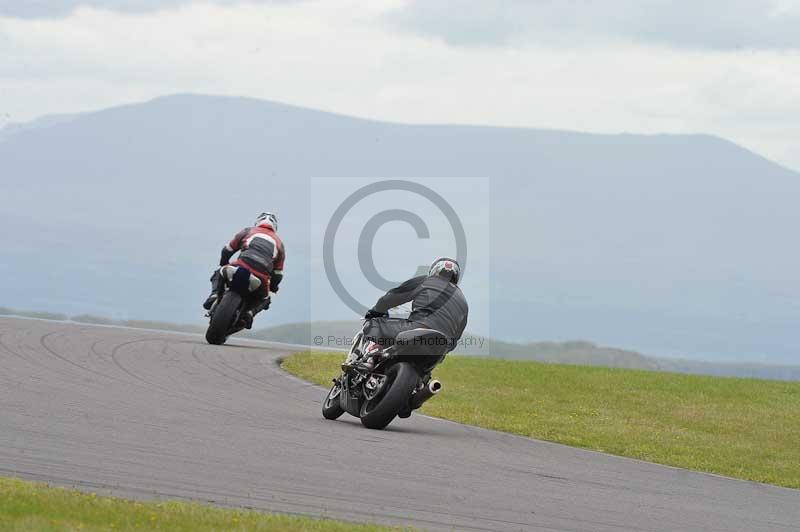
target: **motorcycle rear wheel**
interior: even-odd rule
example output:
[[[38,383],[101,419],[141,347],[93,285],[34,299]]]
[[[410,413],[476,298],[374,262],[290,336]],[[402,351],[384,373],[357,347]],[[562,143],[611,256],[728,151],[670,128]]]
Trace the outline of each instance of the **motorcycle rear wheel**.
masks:
[[[228,290],[214,309],[205,337],[209,344],[218,345],[224,344],[227,339],[230,330],[238,316],[242,301],[242,297],[238,294]]]
[[[409,399],[419,379],[419,376],[413,366],[406,362],[398,362],[387,369],[385,373],[387,379],[378,395],[371,400],[365,400],[362,405],[360,413],[361,424],[368,428],[381,430],[388,426],[398,413],[407,409]]]

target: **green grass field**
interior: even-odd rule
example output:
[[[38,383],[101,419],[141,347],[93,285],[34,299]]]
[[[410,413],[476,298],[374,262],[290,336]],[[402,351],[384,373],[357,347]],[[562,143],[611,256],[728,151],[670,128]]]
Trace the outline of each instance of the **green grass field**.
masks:
[[[9,478],[0,478],[0,530],[26,532],[61,531],[156,530],[182,532],[226,531],[315,532],[379,532],[399,529],[282,515],[266,514],[252,511],[223,509],[186,502],[140,502],[100,496]]]
[[[732,378],[725,378],[584,366],[575,366],[457,356],[450,356],[434,373],[443,383],[443,392],[421,408],[423,413],[468,424],[659,463],[800,489],[800,383]],[[324,353],[298,353],[286,359],[282,365],[287,371],[327,387],[336,374],[344,355]]]

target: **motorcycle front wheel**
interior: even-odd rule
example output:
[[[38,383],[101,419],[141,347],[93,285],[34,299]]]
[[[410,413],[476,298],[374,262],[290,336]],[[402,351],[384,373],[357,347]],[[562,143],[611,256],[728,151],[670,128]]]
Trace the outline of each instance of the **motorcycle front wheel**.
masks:
[[[324,418],[330,420],[334,420],[341,416],[344,412],[344,410],[341,406],[340,393],[341,395],[341,386],[339,382],[335,382],[329,391],[323,403],[322,412]]]

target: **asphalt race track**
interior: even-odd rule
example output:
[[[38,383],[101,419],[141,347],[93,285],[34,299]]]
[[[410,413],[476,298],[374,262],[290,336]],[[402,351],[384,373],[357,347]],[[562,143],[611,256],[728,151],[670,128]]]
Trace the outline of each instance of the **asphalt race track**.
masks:
[[[369,431],[348,415],[335,422],[323,420],[319,410],[324,391],[285,374],[276,363],[291,347],[234,340],[226,347],[208,346],[200,336],[0,317],[0,475],[21,477],[134,498],[182,498],[282,512],[449,530],[668,531],[715,531],[800,530],[800,491],[685,471],[518,437],[415,415],[410,420],[396,420],[386,431]]]

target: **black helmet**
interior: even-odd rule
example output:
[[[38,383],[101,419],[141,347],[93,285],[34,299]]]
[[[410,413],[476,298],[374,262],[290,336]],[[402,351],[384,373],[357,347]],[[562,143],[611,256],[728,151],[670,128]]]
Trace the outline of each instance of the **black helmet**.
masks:
[[[443,257],[435,260],[430,267],[428,275],[433,276],[439,275],[449,277],[451,282],[455,284],[458,284],[461,274],[459,265],[456,260],[447,257]]]

